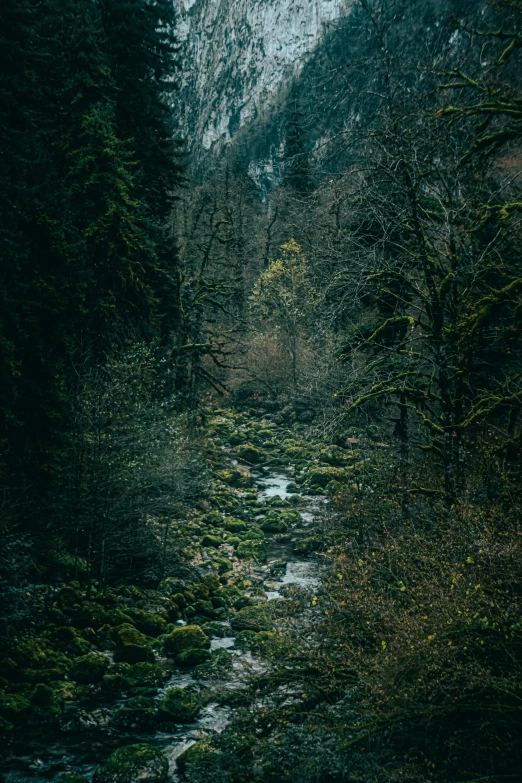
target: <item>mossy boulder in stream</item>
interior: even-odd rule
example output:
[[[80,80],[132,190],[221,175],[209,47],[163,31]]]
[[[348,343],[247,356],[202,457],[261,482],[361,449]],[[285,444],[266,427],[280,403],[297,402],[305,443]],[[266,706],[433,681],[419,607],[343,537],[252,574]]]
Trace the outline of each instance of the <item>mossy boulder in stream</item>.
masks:
[[[111,755],[107,762],[98,768],[94,774],[93,783],[144,783],[166,783],[168,779],[168,773],[169,767],[167,758],[160,750],[153,746],[146,744],[137,744],[120,748]]]
[[[171,656],[176,657],[185,651],[192,649],[197,649],[208,650],[210,646],[210,641],[206,635],[198,625],[188,625],[176,629],[164,639],[164,650],[166,654]]]
[[[138,697],[130,700],[123,708],[116,711],[112,718],[111,723],[117,729],[123,731],[150,731],[154,729],[156,724],[156,711],[152,700],[142,697]]]
[[[246,525],[244,521],[235,517],[226,517],[223,524],[226,530],[232,533],[237,533],[246,530]]]
[[[125,663],[115,664],[103,678],[103,685],[108,691],[125,692],[129,691],[135,693],[154,692],[163,681],[163,672],[157,665],[146,662],[141,662],[131,666]]]
[[[272,626],[269,608],[264,604],[249,606],[244,607],[237,612],[236,616],[231,619],[231,627],[237,631],[249,630],[258,632],[271,630]]]
[[[81,684],[91,684],[101,681],[103,677],[106,673],[109,666],[109,660],[103,655],[95,653],[90,653],[77,659],[73,664],[69,672],[70,678]]]
[[[132,624],[143,634],[150,637],[157,637],[165,632],[167,623],[165,618],[153,613],[140,609],[135,608],[127,610],[127,611],[131,618]]]
[[[267,553],[264,542],[261,540],[244,540],[237,546],[237,555],[242,558],[252,558],[261,561],[265,561],[267,557]]]
[[[277,533],[286,533],[288,529],[288,523],[283,519],[282,514],[275,511],[269,511],[265,517],[261,525],[261,529],[266,532]]]
[[[164,721],[171,721],[177,723],[189,723],[195,720],[202,706],[201,700],[194,694],[182,688],[174,688],[169,690],[159,704],[158,709],[158,717]]]
[[[202,771],[209,768],[216,757],[217,751],[212,747],[210,738],[206,738],[197,742],[181,754],[176,761],[178,771],[184,776],[190,767],[195,767]]]
[[[114,635],[116,647],[115,654],[115,660],[118,662],[124,662],[133,664],[143,661],[152,661],[154,657],[153,653],[149,650],[146,637],[132,625],[128,624],[123,624],[114,630]]]
[[[210,658],[210,653],[206,649],[190,648],[181,652],[175,659],[176,664],[180,666],[190,667],[194,667],[207,662]]]
[[[264,461],[264,455],[262,451],[253,445],[249,443],[238,446],[236,451],[240,459],[244,460],[252,464],[258,464]]]

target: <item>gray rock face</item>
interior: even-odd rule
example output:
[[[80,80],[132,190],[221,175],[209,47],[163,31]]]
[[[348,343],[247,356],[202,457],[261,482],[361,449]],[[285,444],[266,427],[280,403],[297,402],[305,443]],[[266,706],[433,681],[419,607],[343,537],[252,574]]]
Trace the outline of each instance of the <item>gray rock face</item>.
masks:
[[[354,0],[175,0],[178,9],[179,35],[184,45],[182,57],[183,67],[180,118],[182,130],[194,146],[201,146],[204,150],[218,149],[230,141],[241,127],[264,112],[272,103],[283,83],[298,75],[308,57],[321,41],[329,26],[350,11]]]

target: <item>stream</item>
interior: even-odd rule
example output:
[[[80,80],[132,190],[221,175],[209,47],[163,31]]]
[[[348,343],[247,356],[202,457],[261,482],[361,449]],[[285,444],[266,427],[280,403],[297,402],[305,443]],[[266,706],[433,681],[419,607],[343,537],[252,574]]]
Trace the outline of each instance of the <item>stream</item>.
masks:
[[[234,717],[232,708],[213,702],[207,703],[193,723],[186,725],[172,725],[168,732],[158,731],[154,733],[127,734],[109,731],[111,714],[125,704],[125,699],[104,702],[97,693],[92,704],[84,704],[80,724],[72,726],[70,730],[47,734],[39,725],[31,734],[27,732],[15,739],[13,751],[6,763],[1,783],[43,783],[47,781],[58,781],[63,773],[77,773],[91,779],[96,769],[117,747],[138,742],[150,742],[162,750],[169,760],[171,781],[177,781],[176,758],[196,741],[212,733],[221,733]],[[326,498],[303,496],[299,509],[303,521],[292,526],[287,536],[268,535],[266,540],[268,555],[267,564],[252,563],[244,568],[254,584],[262,584],[267,601],[279,599],[284,585],[296,584],[313,594],[320,585],[322,566],[317,558],[294,554],[295,541],[312,535],[326,509]],[[224,692],[244,688],[250,676],[267,670],[266,662],[249,651],[236,647],[236,641],[228,621],[220,623],[223,636],[211,638],[211,651],[225,649],[233,656],[232,663],[223,679],[212,679],[210,687]],[[283,499],[299,493],[287,491],[294,478],[282,468],[253,470],[259,502],[277,496]],[[195,673],[172,666],[172,674],[159,691],[156,698],[160,699],[170,688],[209,687],[208,681],[199,679]],[[186,624],[180,619],[179,625]]]

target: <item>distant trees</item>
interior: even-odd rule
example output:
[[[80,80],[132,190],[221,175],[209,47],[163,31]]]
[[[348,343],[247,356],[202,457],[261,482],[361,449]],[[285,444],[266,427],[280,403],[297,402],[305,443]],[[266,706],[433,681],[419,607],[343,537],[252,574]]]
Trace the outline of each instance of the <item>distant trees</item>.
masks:
[[[179,268],[170,216],[181,178],[180,151],[168,103],[176,87],[177,55],[173,3],[118,0],[104,2],[9,0],[0,7],[1,104],[0,217],[1,266],[0,271],[0,487],[4,497],[2,509],[15,508],[16,530],[41,530],[44,518],[52,529],[60,524],[56,513],[62,502],[74,427],[78,375],[100,370],[107,357],[137,341],[159,341],[166,353],[180,324]],[[6,527],[14,522],[6,510]]]

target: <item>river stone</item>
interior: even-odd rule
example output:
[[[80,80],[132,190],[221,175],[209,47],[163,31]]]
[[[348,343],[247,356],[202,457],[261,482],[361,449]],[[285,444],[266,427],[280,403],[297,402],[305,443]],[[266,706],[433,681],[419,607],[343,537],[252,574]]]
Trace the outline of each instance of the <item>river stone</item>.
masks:
[[[237,553],[240,558],[254,558],[259,561],[264,561],[267,557],[267,553],[263,540],[245,540],[240,543],[237,548]]]
[[[237,447],[237,453],[240,458],[241,459],[252,464],[257,464],[263,461],[264,457],[263,453],[257,448],[251,444],[245,444]]]
[[[207,650],[201,649],[191,649],[193,648],[182,651],[175,659],[176,665],[190,667],[199,665],[206,662],[210,659],[210,654]]]
[[[238,611],[235,617],[231,619],[231,627],[237,631],[249,630],[254,631],[267,631],[271,630],[272,626],[269,609],[266,605],[259,605],[255,606],[247,606]]]
[[[141,609],[133,608],[127,610],[132,622],[140,632],[147,636],[153,637],[157,637],[163,633],[165,633],[166,626],[167,624],[164,618],[156,614]]]
[[[137,744],[120,748],[111,755],[107,762],[98,768],[94,774],[93,783],[144,783],[167,783],[169,766],[167,758],[160,750],[153,746],[146,744]]]
[[[188,767],[193,766],[203,769],[212,762],[212,757],[216,755],[216,750],[210,744],[210,739],[206,738],[197,742],[181,754],[176,761],[178,771],[183,775],[186,773]]]
[[[153,655],[148,649],[146,637],[132,625],[128,624],[124,624],[114,629],[114,633],[116,646],[115,657],[115,661],[120,662],[126,662],[132,664],[153,659]]]
[[[159,704],[158,709],[158,714],[160,719],[177,723],[189,723],[195,720],[202,706],[201,700],[194,694],[182,688],[174,688],[169,690]]]
[[[103,655],[94,653],[90,653],[77,659],[73,664],[69,672],[70,679],[82,684],[89,684],[101,681],[107,670],[109,665],[109,660]]]
[[[206,635],[199,626],[193,625],[176,628],[172,633],[165,637],[164,644],[164,649],[167,654],[175,657],[179,655],[184,651],[190,649],[203,649],[205,650],[210,648],[210,641]]]

